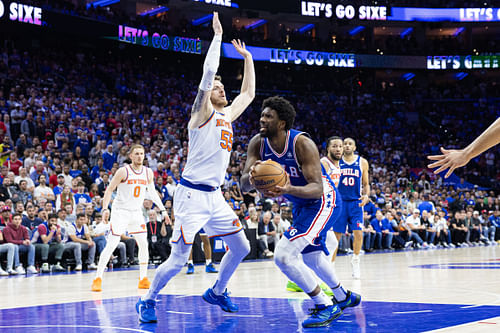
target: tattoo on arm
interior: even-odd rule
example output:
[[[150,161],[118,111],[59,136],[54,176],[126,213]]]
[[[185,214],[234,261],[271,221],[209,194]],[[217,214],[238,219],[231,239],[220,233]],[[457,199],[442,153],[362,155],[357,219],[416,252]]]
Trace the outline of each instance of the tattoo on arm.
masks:
[[[198,88],[198,93],[193,104],[191,112],[192,115],[202,110],[205,105],[206,107],[206,103],[208,99],[210,92],[199,89]]]

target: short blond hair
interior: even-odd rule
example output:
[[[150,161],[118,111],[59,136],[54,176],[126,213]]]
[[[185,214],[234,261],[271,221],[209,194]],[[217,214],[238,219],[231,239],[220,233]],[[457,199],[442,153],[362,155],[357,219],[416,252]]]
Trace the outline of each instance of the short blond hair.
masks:
[[[130,147],[129,151],[129,155],[133,153],[135,149],[143,149],[141,150],[145,151],[144,145],[143,147],[141,144],[134,144]]]

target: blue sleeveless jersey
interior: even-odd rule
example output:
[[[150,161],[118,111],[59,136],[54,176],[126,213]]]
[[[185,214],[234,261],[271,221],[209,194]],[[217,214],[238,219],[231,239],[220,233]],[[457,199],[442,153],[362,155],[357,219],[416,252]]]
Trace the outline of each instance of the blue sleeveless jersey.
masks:
[[[287,138],[283,152],[279,153],[275,152],[269,143],[267,138],[263,138],[261,141],[260,154],[262,162],[263,161],[270,159],[280,164],[285,170],[289,174],[290,182],[293,186],[304,186],[308,184],[307,180],[305,178],[297,161],[295,153],[295,145],[297,138],[301,135],[307,135],[306,133],[291,129],[287,133]],[[286,194],[283,196],[295,205],[301,206],[314,204],[321,199],[306,199]]]
[[[362,175],[361,162],[361,157],[358,155],[354,162],[351,164],[346,163],[342,158],[339,163],[341,174],[338,189],[344,201],[348,201],[359,200],[361,196]]]

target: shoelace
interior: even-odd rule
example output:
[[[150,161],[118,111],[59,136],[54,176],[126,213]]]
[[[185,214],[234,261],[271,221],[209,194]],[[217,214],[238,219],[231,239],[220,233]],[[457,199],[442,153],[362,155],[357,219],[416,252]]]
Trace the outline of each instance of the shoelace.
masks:
[[[314,307],[316,308],[312,308],[308,309],[310,315],[313,316],[317,316],[320,312],[326,308],[327,307],[322,308]]]

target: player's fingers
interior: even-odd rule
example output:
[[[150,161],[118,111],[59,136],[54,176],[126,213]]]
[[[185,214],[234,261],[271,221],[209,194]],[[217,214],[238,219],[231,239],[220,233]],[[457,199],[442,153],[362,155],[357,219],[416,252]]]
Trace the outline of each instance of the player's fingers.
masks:
[[[446,155],[431,155],[426,157],[430,160],[440,160],[446,157],[444,156]]]
[[[451,151],[449,150],[448,150],[443,147],[440,148],[440,149],[443,154],[447,154]]]
[[[445,178],[448,178],[453,172],[456,168],[455,166],[452,166],[447,173],[446,172]]]
[[[246,45],[244,41],[242,44],[242,46],[245,50],[246,49]]]
[[[449,168],[450,167],[450,163],[449,162],[445,164],[444,164],[436,170],[435,169],[434,173],[437,174]]]

